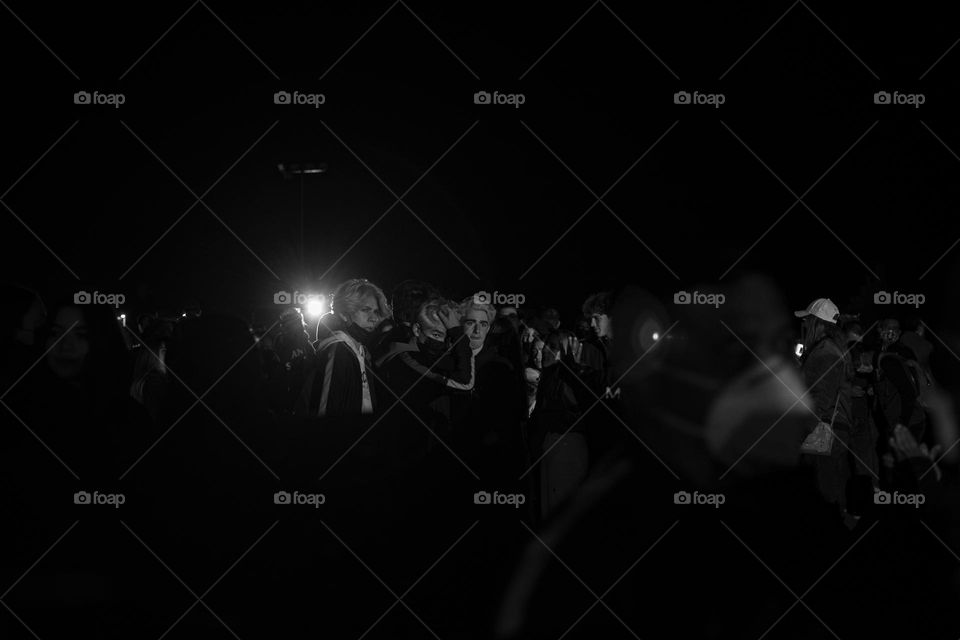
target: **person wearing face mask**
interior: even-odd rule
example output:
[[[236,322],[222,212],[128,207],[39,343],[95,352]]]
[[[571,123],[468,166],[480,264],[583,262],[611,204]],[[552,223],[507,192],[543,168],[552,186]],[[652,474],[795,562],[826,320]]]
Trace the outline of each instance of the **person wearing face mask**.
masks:
[[[377,328],[383,320],[391,316],[391,310],[382,289],[365,279],[353,279],[340,284],[332,295],[331,308],[332,320],[325,323],[331,330],[331,335],[319,341],[301,395],[294,412],[299,415],[320,416],[369,415],[377,410],[376,392],[369,376],[371,364],[370,348],[378,335]]]
[[[392,290],[390,303],[393,311],[393,326],[387,331],[382,334],[373,351],[374,361],[378,360],[393,348],[394,344],[409,342],[412,336],[412,326],[416,321],[416,316],[424,304],[431,300],[441,298],[440,294],[436,287],[429,283],[418,280],[409,279],[400,283]]]
[[[449,431],[450,399],[452,393],[471,391],[474,387],[475,373],[475,357],[461,323],[460,308],[438,297],[422,305],[410,326],[410,338],[406,343],[395,342],[375,361],[382,383],[389,387],[384,401],[385,407],[396,403],[394,395],[403,399],[403,403],[428,423],[442,425],[442,431]]]

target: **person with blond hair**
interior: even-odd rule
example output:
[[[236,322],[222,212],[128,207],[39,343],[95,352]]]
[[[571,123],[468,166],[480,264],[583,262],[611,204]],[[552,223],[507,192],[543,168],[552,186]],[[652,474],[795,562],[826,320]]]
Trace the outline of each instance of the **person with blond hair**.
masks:
[[[377,328],[386,319],[391,317],[391,310],[383,291],[376,285],[365,279],[353,279],[340,284],[332,295],[331,310],[325,319],[325,326],[331,329],[330,335],[317,343],[315,358],[306,379],[295,413],[301,415],[322,416],[365,415],[374,413],[377,408],[376,395],[368,373],[371,366],[370,347],[378,335]]]

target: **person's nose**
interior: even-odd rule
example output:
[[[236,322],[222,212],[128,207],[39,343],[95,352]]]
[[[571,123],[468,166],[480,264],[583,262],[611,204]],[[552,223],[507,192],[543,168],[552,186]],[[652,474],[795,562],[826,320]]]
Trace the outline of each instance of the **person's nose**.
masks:
[[[77,342],[73,332],[68,332],[60,341],[58,344],[57,349],[58,354],[63,355],[73,355],[77,347]]]

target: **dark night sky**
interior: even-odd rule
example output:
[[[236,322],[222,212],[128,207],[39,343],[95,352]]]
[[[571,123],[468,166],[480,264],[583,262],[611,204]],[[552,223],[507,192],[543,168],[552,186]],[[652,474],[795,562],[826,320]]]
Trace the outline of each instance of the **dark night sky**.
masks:
[[[904,16],[867,5],[796,4],[776,3],[754,8],[715,4],[648,7],[645,3],[598,3],[551,49],[552,44],[592,5],[486,3],[465,9],[416,3],[290,3],[257,9],[221,2],[198,3],[161,39],[190,3],[58,7],[12,1],[12,9],[63,62],[8,13],[0,21],[0,39],[5,47],[4,192],[76,121],[69,133],[2,199],[88,286],[122,292],[138,305],[195,303],[245,311],[268,302],[276,289],[329,288],[347,277],[366,276],[388,288],[407,277],[430,279],[460,297],[482,288],[524,293],[533,304],[554,304],[571,313],[591,290],[633,281],[664,295],[718,279],[731,266],[771,274],[797,307],[822,294],[846,305],[873,270],[886,288],[925,293],[934,310],[952,307],[945,281],[956,268],[960,247],[930,269],[960,236],[955,204],[960,200],[960,142],[955,89],[960,50],[943,55],[960,35],[943,6],[931,3]],[[10,278],[42,288],[78,286],[68,270],[11,214],[3,210],[4,269]],[[305,178],[305,265],[300,266],[299,181],[281,178],[277,162],[327,161],[329,173]],[[672,93],[681,90],[724,93],[727,102],[720,109],[673,104]],[[124,93],[123,107],[73,105],[72,93],[81,90]],[[524,93],[523,107],[473,105],[472,93],[479,90]],[[321,108],[272,104],[276,90],[325,93]],[[923,92],[923,107],[873,105],[874,91]],[[333,264],[394,202],[401,194],[450,149],[403,200],[391,210],[343,259]],[[196,199],[160,160],[199,196],[229,170],[203,200],[198,204],[137,262]],[[776,222],[827,171],[805,199]],[[630,168],[604,199],[581,217]]]

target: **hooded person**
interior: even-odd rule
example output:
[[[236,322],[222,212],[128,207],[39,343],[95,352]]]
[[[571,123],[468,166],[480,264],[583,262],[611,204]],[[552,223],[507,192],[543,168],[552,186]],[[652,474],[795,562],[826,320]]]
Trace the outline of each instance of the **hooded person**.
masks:
[[[391,310],[382,289],[365,279],[353,279],[340,284],[332,295],[330,318],[323,320],[324,326],[330,329],[330,335],[317,342],[315,358],[306,379],[294,413],[300,415],[319,416],[370,415],[376,411],[376,394],[367,374],[371,363],[370,347],[378,335],[377,327],[385,319],[391,317]]]

